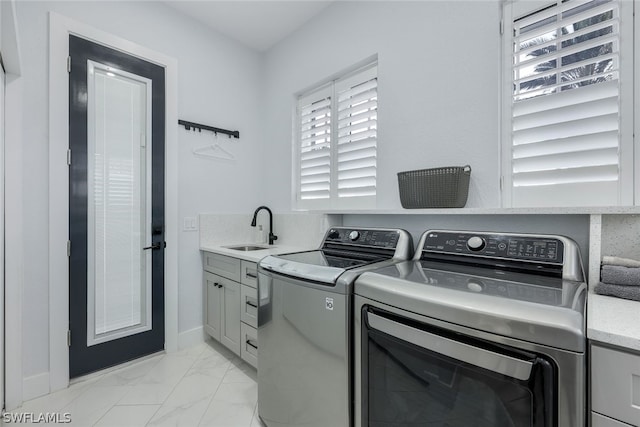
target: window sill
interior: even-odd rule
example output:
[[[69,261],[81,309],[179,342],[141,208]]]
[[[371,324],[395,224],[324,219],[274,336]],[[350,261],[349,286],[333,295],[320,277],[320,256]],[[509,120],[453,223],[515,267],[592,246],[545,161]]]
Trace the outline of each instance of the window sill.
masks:
[[[547,214],[548,215],[569,214],[573,215],[588,214],[640,214],[640,206],[620,206],[616,207],[567,207],[513,208],[454,208],[432,209],[364,209],[324,210],[320,209],[316,210],[307,210],[301,209],[295,211],[342,215],[347,214],[370,215],[481,215],[528,215],[532,214],[541,215]]]

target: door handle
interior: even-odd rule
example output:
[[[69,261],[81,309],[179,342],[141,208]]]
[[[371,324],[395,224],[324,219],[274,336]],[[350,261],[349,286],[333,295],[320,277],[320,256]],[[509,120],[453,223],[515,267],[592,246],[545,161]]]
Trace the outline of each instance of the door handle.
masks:
[[[367,313],[367,319],[371,328],[385,333],[391,336],[445,356],[507,376],[525,381],[530,378],[533,367],[532,362],[487,350],[448,338],[444,337],[391,320],[372,313]]]
[[[256,345],[251,342],[252,341],[248,339],[247,341],[246,339],[246,344],[247,344],[252,347],[256,350],[258,350],[258,349],[257,345]]]
[[[163,248],[166,248],[166,242],[159,242],[155,244],[150,245],[152,246],[144,247],[141,249],[145,250],[155,250]]]

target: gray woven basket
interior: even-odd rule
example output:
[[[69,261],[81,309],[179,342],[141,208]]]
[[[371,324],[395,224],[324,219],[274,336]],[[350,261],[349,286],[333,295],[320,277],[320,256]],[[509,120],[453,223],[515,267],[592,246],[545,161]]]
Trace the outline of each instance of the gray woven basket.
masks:
[[[471,167],[467,165],[458,167],[446,167],[399,172],[398,177],[399,190],[402,207],[406,209],[433,208],[460,208],[465,206],[467,200]]]

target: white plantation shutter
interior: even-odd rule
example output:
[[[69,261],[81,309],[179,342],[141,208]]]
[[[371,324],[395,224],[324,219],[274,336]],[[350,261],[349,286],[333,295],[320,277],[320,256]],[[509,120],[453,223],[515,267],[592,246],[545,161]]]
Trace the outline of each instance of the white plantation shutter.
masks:
[[[370,64],[311,93],[300,97],[297,102],[297,173],[296,204],[298,208],[325,209],[362,208],[374,206],[376,193],[377,141],[377,66]]]
[[[595,0],[591,1],[562,0],[513,21],[511,100],[511,184],[512,206],[560,206],[616,205],[620,203],[621,91],[620,7],[617,0]]]
[[[331,152],[331,88],[327,87],[306,97],[300,99],[298,103],[299,133],[299,196],[301,200],[326,199],[330,198]]]
[[[366,71],[336,83],[338,119],[337,172],[337,192],[340,197],[376,196],[376,180],[377,112],[377,75],[376,68],[371,68]]]

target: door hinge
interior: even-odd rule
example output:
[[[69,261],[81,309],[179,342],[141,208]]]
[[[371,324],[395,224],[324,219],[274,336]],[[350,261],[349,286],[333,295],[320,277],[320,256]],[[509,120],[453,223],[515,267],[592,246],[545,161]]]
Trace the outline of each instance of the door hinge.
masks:
[[[503,35],[504,33],[504,20],[500,20],[499,27],[500,35]]]
[[[71,56],[68,56],[67,59],[67,72],[70,73],[71,71]]]
[[[69,239],[67,242],[67,256],[70,257],[71,253],[71,242]]]
[[[504,184],[504,176],[500,176],[500,181],[499,186],[500,184],[500,190],[503,190]]]
[[[67,342],[69,348],[71,345],[71,332],[69,329],[67,332]]]
[[[69,167],[71,164],[71,149],[68,149],[67,152],[67,163]]]

